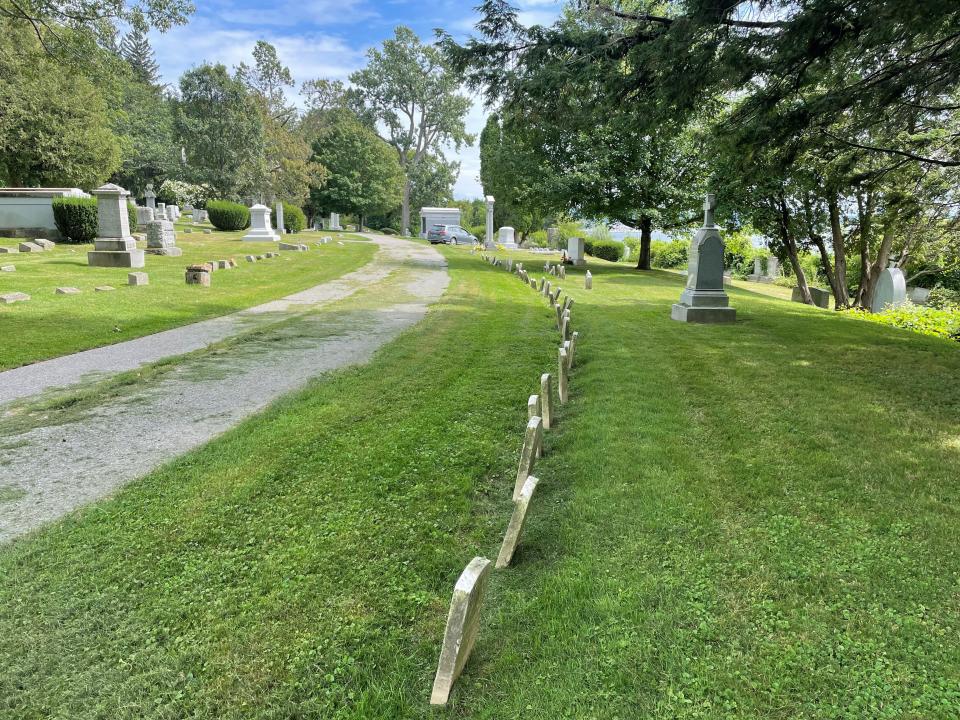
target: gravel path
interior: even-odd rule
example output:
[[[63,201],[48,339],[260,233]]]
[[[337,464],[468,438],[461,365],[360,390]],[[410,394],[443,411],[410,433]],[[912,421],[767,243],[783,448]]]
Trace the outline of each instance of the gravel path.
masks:
[[[90,370],[90,353],[97,353],[97,372],[129,370],[149,362],[198,349],[251,328],[246,318],[258,315],[271,318],[269,324],[253,325],[262,331],[239,337],[225,349],[192,355],[144,383],[136,385],[69,420],[51,417],[51,424],[0,438],[0,542],[15,538],[82,505],[104,497],[122,485],[227,430],[280,396],[300,387],[320,373],[367,361],[375,350],[423,317],[429,304],[441,296],[449,283],[444,257],[431,248],[399,239],[370,235],[381,247],[373,261],[359,270],[309,290],[234,315],[0,374],[0,398],[21,397],[9,385],[25,381],[20,371],[45,365],[50,371],[27,376],[34,387],[49,388],[78,381]],[[403,281],[403,301],[360,305],[334,313],[310,311],[377,283]],[[79,359],[80,370],[73,370],[61,360]]]

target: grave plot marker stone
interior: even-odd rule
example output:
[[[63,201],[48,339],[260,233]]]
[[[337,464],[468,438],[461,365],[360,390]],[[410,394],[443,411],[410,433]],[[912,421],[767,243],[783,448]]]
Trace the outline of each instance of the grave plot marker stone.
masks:
[[[275,214],[277,231],[281,234],[286,234],[286,230],[284,224],[284,214],[283,203],[278,200],[275,206],[276,207]]]
[[[558,392],[560,403],[565,404],[568,399],[567,355],[566,351],[561,347],[558,352]]]
[[[569,371],[571,367],[572,360],[571,349],[571,340],[564,340],[561,347],[565,350],[566,354],[567,370]]]
[[[466,567],[455,584],[447,620],[444,638],[430,700],[431,705],[445,705],[455,682],[463,670],[475,643],[479,630],[479,619],[490,571],[490,561],[482,557],[475,557]]]
[[[14,292],[0,295],[0,304],[12,304],[18,302],[23,302],[31,300],[31,296],[22,292]]]
[[[23,253],[38,252],[43,252],[44,248],[42,246],[30,241],[26,241],[19,243],[18,248],[19,252]]]
[[[552,422],[552,376],[548,373],[543,373],[540,379],[541,390],[540,394],[541,414],[544,429],[550,429]]]
[[[538,291],[542,293],[546,280],[544,277],[541,277],[539,282]]]
[[[17,248],[4,247],[0,247],[0,254],[15,254],[19,253],[19,249]]]
[[[571,318],[570,311],[566,310],[563,315],[561,329],[561,339],[566,341],[569,337]]]
[[[514,502],[518,497],[524,482],[533,469],[537,455],[537,448],[542,441],[543,425],[542,417],[534,416],[528,420],[525,433],[513,496]]]
[[[570,341],[569,340],[570,346],[568,352],[569,354],[568,365],[571,369],[574,364],[577,343],[579,338],[579,332],[576,331],[572,333]]]
[[[188,266],[185,273],[185,280],[187,285],[200,285],[206,287],[211,287],[211,267],[208,263]]]
[[[558,330],[562,330],[563,308],[558,304],[554,306],[556,311],[556,321]]]
[[[73,287],[57,287],[54,294],[65,295],[72,295],[81,293],[80,289]]]
[[[3,265],[5,266],[0,266],[0,271],[5,272],[15,272],[16,268],[14,265]]]
[[[128,274],[128,285],[133,286],[144,286],[149,284],[149,275],[145,272],[133,272]]]
[[[543,293],[544,297],[552,296],[551,295],[551,285],[550,281],[546,281],[545,284],[542,295]]]
[[[585,275],[584,281],[586,290],[592,290],[592,273],[588,270]]]
[[[115,287],[107,285],[100,286],[95,286],[94,289],[95,292],[105,292],[114,291]]]
[[[510,565],[521,535],[524,525],[530,502],[539,481],[536,477],[531,475],[527,479],[515,503],[514,509],[507,527],[496,563],[496,568],[504,568]]]

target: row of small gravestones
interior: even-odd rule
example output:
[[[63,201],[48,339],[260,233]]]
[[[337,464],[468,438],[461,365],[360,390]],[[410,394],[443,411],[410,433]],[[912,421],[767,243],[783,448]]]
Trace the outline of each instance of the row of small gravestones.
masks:
[[[491,561],[483,557],[474,557],[456,581],[452,597],[430,703],[434,705],[446,704],[453,686],[466,663],[479,633],[479,617],[491,569]],[[540,379],[540,393],[528,397],[528,419],[513,494],[514,508],[506,530],[496,562],[496,568],[504,568],[510,564],[522,533],[528,510],[539,481],[532,473],[537,459],[545,453],[544,434],[554,423],[551,374],[545,372]],[[548,299],[556,314],[556,321],[562,343],[558,351],[557,393],[561,405],[568,401],[568,377],[573,365],[579,334],[571,330],[571,311],[574,300],[568,296],[560,303],[561,288],[552,289],[550,281],[542,276],[538,282],[518,263],[515,268],[512,258],[504,262],[494,257],[482,256],[487,262],[515,274],[524,283]],[[544,270],[554,276],[565,277],[564,265],[552,266],[548,263]],[[592,288],[592,276],[586,280],[586,289]]]

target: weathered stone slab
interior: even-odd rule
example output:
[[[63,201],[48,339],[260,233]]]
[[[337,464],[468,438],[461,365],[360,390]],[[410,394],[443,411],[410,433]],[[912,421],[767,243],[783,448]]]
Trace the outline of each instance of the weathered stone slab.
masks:
[[[44,248],[40,245],[33,242],[27,241],[28,242],[23,242],[18,245],[19,252],[27,253],[30,252],[43,252]]]
[[[5,272],[15,272],[16,268],[12,265],[3,265],[5,266],[0,266],[0,271]]]
[[[73,295],[82,293],[79,288],[66,286],[64,287],[57,287],[54,294],[67,295]]]
[[[571,315],[569,309],[563,313],[561,325],[561,336],[562,340],[568,340],[571,327]]]
[[[496,563],[497,568],[509,567],[523,529],[530,502],[539,481],[536,477],[531,475],[527,479],[518,497],[515,502],[514,509],[507,527]]]
[[[560,330],[562,329],[563,309],[559,304],[554,305],[555,309],[556,321],[557,329]]]
[[[15,254],[19,253],[19,249],[17,248],[4,247],[0,247],[0,254]]]
[[[44,238],[35,238],[32,242],[45,250],[53,250],[56,245],[54,242]]]
[[[538,291],[542,293],[543,291],[546,280],[544,277],[541,277],[539,282]]]
[[[541,387],[540,395],[541,415],[544,429],[550,429],[552,422],[552,376],[548,372],[541,375],[540,383]]]
[[[546,281],[545,284],[543,292],[543,296],[546,297],[550,297],[551,295],[551,285],[550,281]]]
[[[567,358],[567,352],[561,347],[558,352],[558,394],[560,403],[565,404],[568,399],[568,378],[567,369],[568,365]]]
[[[21,292],[14,292],[0,295],[0,304],[12,304],[18,302],[28,301],[32,298],[28,294]]]
[[[572,368],[574,365],[574,360],[576,351],[576,347],[578,342],[579,336],[579,332],[574,331],[571,335],[571,338],[569,342],[569,347],[568,352],[569,356],[568,361],[568,367]]]
[[[566,351],[566,356],[567,368],[569,372],[571,365],[571,341],[567,340],[563,342],[561,347]]]
[[[114,291],[115,287],[107,285],[100,286],[95,286],[94,289],[95,292],[105,292]]]
[[[203,232],[203,234],[212,234],[212,229],[204,229]]]
[[[128,285],[135,286],[143,286],[149,284],[149,275],[145,272],[133,272],[128,274]]]
[[[280,242],[277,247],[281,250],[303,252],[308,250],[308,246],[304,244],[292,243]]]
[[[535,394],[528,397],[528,420],[537,417],[541,417],[540,396]],[[542,432],[541,434],[541,441],[538,445],[536,453],[536,457],[538,458],[542,457],[544,448],[542,440]]]
[[[209,264],[196,265],[188,266],[185,273],[185,278],[186,284],[193,284],[208,287],[211,285],[211,278],[212,272]]]
[[[810,286],[809,289],[814,305],[822,308],[829,309],[832,295],[830,291]],[[804,303],[799,286],[792,289],[791,300],[794,302]]]
[[[245,258],[247,262],[255,262],[257,261],[255,256],[251,255],[246,255]]]
[[[513,494],[513,500],[517,499],[524,483],[534,466],[539,444],[542,440],[543,426],[542,418],[535,416],[528,420],[518,468],[517,477]]]
[[[479,618],[489,576],[491,563],[487,558],[475,557],[466,567],[455,585],[447,620],[443,643],[430,701],[431,705],[442,705],[446,704],[454,683],[460,675],[474,646],[479,630]]]

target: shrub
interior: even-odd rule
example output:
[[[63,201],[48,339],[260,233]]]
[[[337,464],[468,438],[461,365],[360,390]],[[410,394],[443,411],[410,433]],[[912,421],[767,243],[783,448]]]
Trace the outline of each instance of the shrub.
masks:
[[[73,243],[88,243],[93,241],[97,235],[98,222],[97,209],[97,202],[95,198],[86,198],[67,197],[63,198],[55,198],[52,203],[55,224],[64,242]]]
[[[232,231],[242,230],[248,227],[250,223],[250,209],[241,204],[222,200],[210,200],[206,206],[211,224],[219,230]]]
[[[483,238],[484,234],[485,236],[486,229],[485,225],[474,225],[470,226],[464,226],[464,229],[472,235],[478,238]]]
[[[162,183],[157,193],[157,200],[166,204],[174,204],[182,208],[187,205],[203,209],[209,200],[213,189],[207,184],[192,184],[182,181],[168,179]]]
[[[848,312],[862,319],[882,324],[908,329],[921,334],[949,339],[960,342],[960,310],[956,309],[942,310],[930,307],[914,305],[910,303],[878,313],[869,313],[862,310],[852,310]]]
[[[387,235],[395,236],[400,234],[399,230],[389,227],[384,227],[379,230],[380,233]]]
[[[285,202],[282,203],[284,218],[284,227],[288,233],[297,233],[303,231],[306,227],[307,222],[306,217],[302,209],[295,205]]]
[[[128,217],[129,221],[129,225],[131,232],[138,228],[138,221],[137,217],[136,206],[132,203],[128,201],[127,206]]]
[[[537,230],[528,234],[527,239],[527,244],[531,247],[546,248],[548,245],[548,238],[546,230]]]
[[[955,310],[960,309],[960,290],[954,290],[939,286],[931,290],[927,303],[931,307],[942,310]]]
[[[591,238],[587,238],[584,242],[584,248],[586,253],[596,258],[604,259],[613,262],[617,262],[622,258],[623,252],[623,245],[618,242],[610,240],[595,240]]]
[[[664,241],[655,241],[651,243],[651,266],[659,268],[672,268],[685,267],[688,261],[689,249],[689,243],[683,240],[676,239],[668,242]]]

